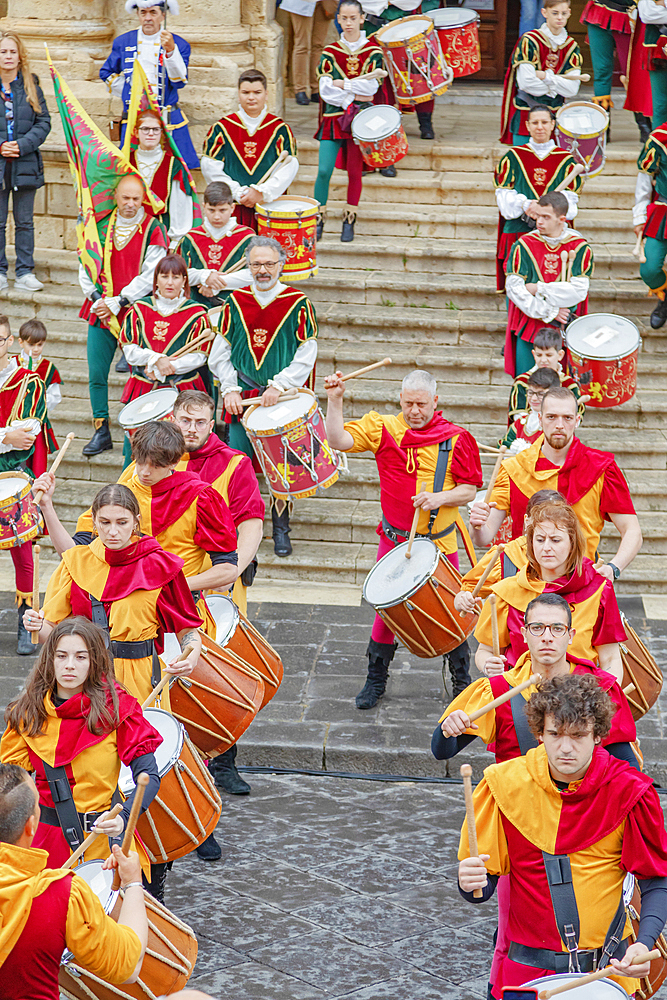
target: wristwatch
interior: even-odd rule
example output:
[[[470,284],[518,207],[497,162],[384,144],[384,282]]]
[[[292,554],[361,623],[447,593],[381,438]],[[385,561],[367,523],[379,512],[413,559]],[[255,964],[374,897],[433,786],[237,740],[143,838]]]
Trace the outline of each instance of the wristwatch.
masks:
[[[613,562],[609,562],[607,565],[612,569],[614,581],[617,581],[621,575],[621,571]]]

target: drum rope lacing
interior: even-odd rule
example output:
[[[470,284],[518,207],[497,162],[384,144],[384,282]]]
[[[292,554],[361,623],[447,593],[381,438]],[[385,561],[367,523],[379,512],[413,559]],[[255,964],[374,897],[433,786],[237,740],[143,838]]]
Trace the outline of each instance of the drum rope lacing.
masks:
[[[280,682],[277,675],[267,660],[259,647],[263,640],[261,636],[249,621],[241,620],[241,626],[253,648],[262,661],[276,689],[280,686]],[[268,679],[263,677],[265,684]],[[259,642],[255,642],[256,638]]]

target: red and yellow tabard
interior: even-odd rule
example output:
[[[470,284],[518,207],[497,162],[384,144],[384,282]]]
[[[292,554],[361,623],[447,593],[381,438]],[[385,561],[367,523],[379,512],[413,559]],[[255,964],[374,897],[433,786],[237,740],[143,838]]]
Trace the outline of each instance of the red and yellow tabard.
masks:
[[[491,588],[496,597],[500,647],[513,665],[527,649],[520,629],[524,622],[525,609],[533,599],[543,593],[557,593],[567,601],[572,611],[572,627],[576,632],[570,650],[573,656],[598,663],[597,646],[625,641],[626,633],[618,607],[613,585],[594,569],[591,559],[584,559],[581,571],[548,583],[527,574],[528,566],[523,567],[515,576],[504,579]],[[482,610],[474,635],[480,643],[492,647],[491,607],[487,601]]]
[[[509,513],[512,523],[512,532],[515,537],[523,533],[525,513],[528,500],[536,491],[544,489],[556,490],[563,494],[576,513],[587,541],[587,556],[595,558],[604,521],[609,520],[611,514],[635,513],[626,480],[617,465],[612,454],[587,447],[575,436],[571,444],[564,465],[559,467],[552,464],[541,452],[542,435],[535,443],[512,458],[503,461],[490,499],[499,509]]]
[[[478,678],[450,703],[438,722],[442,723],[453,711],[460,710],[470,716],[474,711],[484,708],[499,696],[529,680],[533,670],[530,653],[526,652],[519,659],[513,668],[500,675]],[[570,674],[591,674],[617,705],[610,732],[602,741],[603,746],[620,742],[633,743],[636,739],[636,726],[626,697],[613,675],[602,670],[591,661],[579,659],[568,651],[567,658]],[[498,762],[520,756],[520,749],[514,724],[511,702],[505,703],[479,717],[474,724],[475,728],[465,729],[466,735],[478,737],[494,752]],[[532,685],[519,694],[527,702],[537,689]]]
[[[559,952],[565,950],[557,929],[541,852],[569,855],[580,920],[579,949],[601,948],[619,902],[624,876],[628,871],[638,878],[667,877],[667,841],[662,810],[651,778],[596,747],[584,778],[561,791],[552,780],[543,744],[522,757],[489,766],[473,794],[479,853],[491,856],[485,866],[492,875],[510,875],[509,939],[525,946]],[[504,959],[492,993],[499,998],[503,986],[515,986],[550,973],[518,964]],[[458,858],[470,857],[467,826],[463,824]],[[619,980],[631,994],[639,986],[639,980]]]
[[[433,491],[440,442],[451,439],[452,446],[442,491],[448,491],[460,484],[472,484],[478,489],[482,486],[481,466],[476,442],[466,430],[445,420],[441,411],[437,411],[428,426],[415,431],[408,426],[402,414],[384,415],[371,411],[358,420],[347,421],[344,426],[354,439],[354,446],[348,450],[353,453],[371,451],[375,456],[380,479],[382,513],[391,526],[409,533],[414,513],[412,498],[417,492],[418,484],[425,483],[425,491]],[[434,534],[443,531],[456,522],[458,527],[462,523],[457,507],[442,506],[438,511],[432,530]],[[456,531],[451,532],[435,542],[444,554],[457,552]],[[416,532],[426,534],[428,530],[430,511],[421,511]],[[380,524],[378,534],[383,532]]]
[[[216,434],[212,433],[203,446],[195,451],[186,453],[177,467],[177,471],[185,471],[196,474],[205,482],[210,484],[222,497],[229,510],[235,526],[249,519],[264,518],[265,504],[261,496],[258,481],[252,465],[252,460],[245,454],[224,444]]]

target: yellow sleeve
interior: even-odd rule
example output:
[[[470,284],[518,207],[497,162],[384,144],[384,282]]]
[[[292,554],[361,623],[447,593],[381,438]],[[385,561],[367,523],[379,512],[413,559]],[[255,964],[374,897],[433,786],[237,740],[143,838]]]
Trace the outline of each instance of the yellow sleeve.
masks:
[[[344,424],[344,428],[351,434],[354,440],[353,448],[347,449],[351,452],[371,451],[375,454],[379,448],[384,424],[381,415],[375,411],[371,411],[358,420],[349,421]]]
[[[22,735],[18,733],[15,729],[7,727],[4,732],[0,741],[0,759],[3,763],[10,764],[14,764],[23,768],[28,771],[32,772],[33,768],[30,758],[27,745]]]
[[[495,875],[508,875],[510,870],[508,848],[499,808],[484,778],[482,779],[473,792],[473,801],[479,854],[490,855],[489,860],[485,862],[488,873]],[[464,819],[461,834],[458,856],[459,860],[470,857],[467,823]]]
[[[440,723],[455,710],[462,710],[468,715],[475,711],[488,705],[494,698],[488,678],[484,677],[473,682],[456,698],[450,703],[439,721]],[[495,711],[490,711],[474,722],[476,729],[466,729],[466,734],[479,737],[487,746],[496,739]]]
[[[461,588],[463,591],[472,592],[483,574],[491,559],[495,558],[497,550],[496,546],[492,546],[490,550],[463,576]],[[501,581],[502,563],[502,558],[495,560],[494,565],[481,590],[479,596],[484,600],[492,591],[492,586]]]
[[[57,624],[72,615],[71,599],[72,577],[65,563],[62,561],[52,575],[48,583],[43,608],[45,620]]]
[[[83,879],[74,874],[72,881],[66,928],[66,943],[78,963],[95,975],[114,984],[122,984],[132,975],[141,955],[141,944],[136,934],[131,928],[119,925],[105,914],[98,897]]]
[[[502,464],[492,492],[490,500],[495,503],[498,509],[509,512],[510,508],[510,477]]]
[[[484,604],[474,633],[475,637],[479,642],[492,648],[493,644],[491,618],[491,605],[487,598]],[[510,645],[510,636],[508,628],[508,605],[503,598],[496,594],[496,601],[499,637],[499,643],[501,652]]]

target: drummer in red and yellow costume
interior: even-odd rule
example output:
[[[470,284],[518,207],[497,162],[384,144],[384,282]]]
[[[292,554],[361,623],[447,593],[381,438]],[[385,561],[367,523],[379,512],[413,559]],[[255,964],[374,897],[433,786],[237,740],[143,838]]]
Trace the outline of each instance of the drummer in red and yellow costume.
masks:
[[[542,10],[545,22],[540,28],[524,33],[516,44],[505,76],[501,122],[501,142],[515,146],[528,144],[527,118],[530,107],[538,102],[547,106],[554,112],[566,102],[576,97],[580,86],[579,77],[583,61],[578,45],[567,32],[566,27],[571,11],[568,0],[545,0]]]
[[[535,212],[539,198],[544,194],[557,188],[571,173],[576,164],[570,153],[557,147],[553,139],[555,120],[550,107],[538,104],[528,111],[526,124],[530,137],[527,144],[513,147],[501,158],[495,172],[496,199],[500,216],[496,260],[497,286],[499,292],[505,290],[505,266],[511,250],[520,235],[531,232],[535,222]],[[580,175],[573,178],[563,193],[569,203],[565,218],[569,221],[575,218],[578,210],[578,196],[583,183]]]
[[[371,411],[360,419],[344,422],[343,401],[345,386],[340,372],[326,377],[325,384],[329,401],[326,421],[327,437],[332,448],[355,453],[369,450],[374,453],[380,477],[382,521],[377,530],[379,537],[378,560],[409,535],[415,508],[423,510],[416,529],[418,534],[430,538],[458,570],[458,554],[455,530],[459,528],[465,543],[470,541],[457,508],[471,500],[483,483],[478,448],[472,436],[464,429],[448,422],[437,408],[437,381],[427,372],[416,370],[403,379],[400,397],[401,415],[384,415]],[[367,652],[369,660],[367,682],[356,698],[357,707],[364,710],[373,707],[385,692],[389,667],[396,649],[395,636],[377,614]],[[447,655],[456,694],[470,682],[468,646],[466,641]],[[469,554],[474,562],[472,548],[468,547]],[[419,483],[428,487],[418,490]]]
[[[581,235],[567,226],[566,218],[568,203],[564,194],[554,191],[541,196],[535,208],[536,230],[519,238],[511,252],[507,266],[506,290],[509,301],[504,355],[506,372],[513,377],[532,368],[532,343],[538,330],[553,321],[563,324],[569,320],[572,308],[580,315],[586,314],[590,278],[593,272],[593,256],[591,248]]]
[[[246,247],[246,257],[252,276],[251,288],[234,291],[228,296],[220,316],[217,336],[212,346],[209,367],[219,386],[230,428],[229,444],[252,458],[253,452],[240,419],[243,413],[243,399],[257,397],[262,406],[275,405],[283,391],[306,385],[312,388],[317,351],[317,322],[312,303],[303,293],[282,283],[280,279],[286,259],[286,251],[275,239],[256,235]],[[289,503],[271,494],[274,552],[282,558],[293,552],[289,535]]]
[[[80,312],[81,317],[88,320],[87,353],[89,376],[89,390],[95,433],[83,449],[83,454],[89,458],[113,447],[109,425],[108,381],[109,371],[117,345],[117,337],[128,306],[152,291],[154,267],[167,252],[168,238],[166,231],[158,220],[147,214],[143,206],[145,188],[142,180],[135,175],[125,175],[118,183],[115,193],[116,207],[100,228],[104,257],[99,279],[95,284],[81,263],[79,267],[79,283],[86,298]]]
[[[2,824],[0,848],[0,973],[5,1000],[58,996],[58,979],[64,947],[71,951],[76,962],[106,982],[119,984],[136,982],[143,962],[148,930],[139,859],[134,851],[127,858],[118,846],[113,847],[113,857],[107,864],[118,868],[123,895],[117,921],[106,915],[97,895],[87,882],[72,871],[47,868],[47,852],[32,847],[39,822],[39,796],[34,781],[24,769],[13,764],[0,764],[0,816]]]
[[[499,876],[509,875],[508,957],[501,962],[489,995],[500,999],[503,987],[522,985],[543,976],[571,971],[588,971],[609,964],[609,955],[619,974],[627,973],[629,960],[651,950],[667,919],[667,841],[662,810],[650,777],[607,753],[599,744],[609,731],[615,705],[593,677],[569,675],[544,682],[524,709],[533,735],[541,744],[523,756],[487,767],[473,795],[479,855],[471,858],[466,825],[462,830],[459,852],[459,890],[470,903],[482,903],[493,895]],[[619,907],[626,872],[638,878],[642,901],[637,942],[630,944],[628,917]],[[572,882],[562,879],[556,899],[568,892],[567,914],[578,911],[579,934],[571,936],[569,956],[565,926],[573,923],[572,917],[555,913],[547,874],[554,868],[571,873]],[[632,993],[639,987],[639,979],[622,978],[622,987]],[[648,975],[649,963],[633,966],[634,976]],[[604,948],[611,927],[615,938],[603,956],[596,950]],[[483,891],[479,900],[473,897],[475,888]],[[559,864],[551,857],[565,857]]]
[[[280,118],[267,110],[267,80],[265,75],[257,69],[247,69],[240,74],[238,86],[239,102],[238,110],[218,120],[209,130],[204,141],[201,169],[206,182],[221,181],[229,185],[237,205],[235,215],[239,223],[256,231],[255,205],[261,202],[270,203],[285,192],[296,176],[299,166],[296,156],[296,143],[290,127]],[[266,175],[284,151],[291,158],[283,163],[266,179]]]
[[[354,226],[362,189],[363,158],[359,147],[353,140],[350,128],[352,112],[371,104],[379,86],[379,81],[375,79],[356,81],[356,78],[383,68],[383,52],[373,40],[369,40],[362,28],[365,16],[359,0],[340,0],[337,16],[342,32],[340,39],[325,48],[320,59],[318,70],[320,105],[319,125],[315,138],[320,141],[317,176],[313,195],[321,205],[317,223],[317,240],[321,238],[323,232],[331,177],[339,155],[348,173],[347,204],[344,210],[341,242],[351,242],[354,238]]]
[[[664,265],[667,248],[667,121],[652,131],[640,154],[637,163],[639,172],[637,177],[633,221],[635,234],[644,236],[644,260],[640,265],[640,276],[649,289],[649,296],[657,296],[658,302],[650,317],[650,324],[653,329],[660,329],[667,319],[667,272]]]
[[[514,457],[503,461],[489,503],[477,501],[472,506],[470,516],[471,533],[475,545],[486,547],[491,544],[506,516],[511,518],[514,538],[523,530],[526,506],[530,497],[537,489],[557,489],[572,507],[577,516],[587,542],[586,555],[595,560],[601,533],[605,520],[610,520],[621,534],[621,542],[616,553],[609,562],[595,570],[609,580],[618,579],[622,571],[627,568],[641,548],[642,534],[626,482],[612,454],[587,447],[576,437],[575,432],[580,422],[575,398],[569,390],[562,387],[549,390],[542,401],[541,421],[544,437]]]

